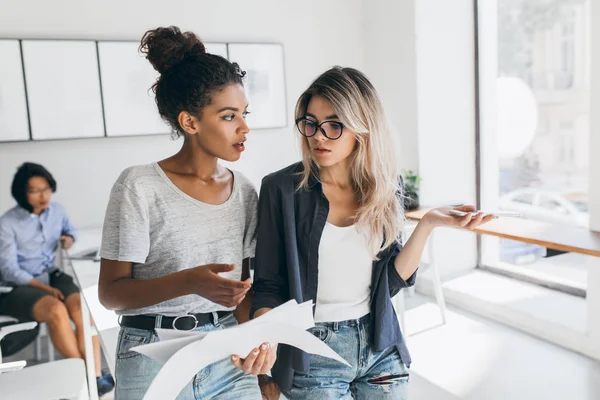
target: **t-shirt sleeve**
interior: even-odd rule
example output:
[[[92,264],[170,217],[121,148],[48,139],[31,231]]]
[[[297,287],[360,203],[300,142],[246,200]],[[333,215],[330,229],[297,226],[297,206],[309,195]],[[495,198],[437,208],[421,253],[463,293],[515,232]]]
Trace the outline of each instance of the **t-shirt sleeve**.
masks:
[[[145,200],[124,184],[117,182],[112,188],[104,220],[100,257],[107,259],[137,263],[144,263],[149,253],[149,246],[150,242],[148,208]]]
[[[252,185],[248,185],[248,192],[246,196],[246,218],[244,234],[243,254],[243,258],[254,258],[256,247],[257,225],[258,195],[255,189]]]

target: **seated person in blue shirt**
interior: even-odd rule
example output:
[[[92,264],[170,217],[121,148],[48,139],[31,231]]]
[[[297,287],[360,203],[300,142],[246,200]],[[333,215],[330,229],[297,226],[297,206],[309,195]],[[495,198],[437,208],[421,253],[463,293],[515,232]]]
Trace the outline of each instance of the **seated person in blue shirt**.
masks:
[[[0,217],[0,285],[14,287],[11,292],[0,296],[0,314],[12,316],[20,321],[34,321],[47,323],[49,334],[56,349],[64,358],[84,358],[85,354],[80,293],[71,276],[54,266],[55,254],[60,242],[67,249],[71,247],[78,235],[62,206],[51,201],[52,194],[56,189],[56,182],[52,176],[43,166],[32,163],[25,163],[19,167],[14,177],[11,192],[18,204]],[[101,372],[100,349],[98,339],[94,337],[93,345],[95,356],[97,381],[99,394],[107,393],[113,388],[114,382],[109,374]],[[76,325],[75,333],[72,328],[71,321]]]

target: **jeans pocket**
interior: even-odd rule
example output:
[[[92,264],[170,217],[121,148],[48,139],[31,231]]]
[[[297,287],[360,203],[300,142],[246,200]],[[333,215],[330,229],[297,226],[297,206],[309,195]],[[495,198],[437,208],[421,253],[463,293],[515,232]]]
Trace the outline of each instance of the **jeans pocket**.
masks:
[[[408,383],[410,376],[409,370],[403,362],[396,346],[393,346],[379,353],[375,354],[374,364],[371,369],[367,381],[368,384],[374,385],[382,387]]]
[[[119,336],[117,359],[121,359],[130,358],[142,355],[135,351],[129,350],[134,347],[150,343],[156,341],[154,331],[126,327],[121,329]]]
[[[368,384],[379,385],[392,385],[398,382],[402,383],[404,382],[408,382],[410,376],[408,372],[399,372],[397,373],[384,373],[376,377],[367,380]]]
[[[310,334],[311,333],[320,340],[325,343],[327,343],[331,338],[333,332],[332,331],[329,327],[320,325],[318,325],[314,327],[309,329]]]

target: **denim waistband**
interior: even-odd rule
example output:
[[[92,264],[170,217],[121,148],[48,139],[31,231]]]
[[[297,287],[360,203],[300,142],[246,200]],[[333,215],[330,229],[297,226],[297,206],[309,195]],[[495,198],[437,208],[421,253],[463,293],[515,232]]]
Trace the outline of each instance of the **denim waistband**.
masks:
[[[357,319],[353,319],[349,320],[332,322],[318,322],[314,325],[328,327],[336,330],[340,327],[345,327],[343,326],[352,327],[357,327],[361,325],[369,325],[371,321],[370,313],[369,313]]]

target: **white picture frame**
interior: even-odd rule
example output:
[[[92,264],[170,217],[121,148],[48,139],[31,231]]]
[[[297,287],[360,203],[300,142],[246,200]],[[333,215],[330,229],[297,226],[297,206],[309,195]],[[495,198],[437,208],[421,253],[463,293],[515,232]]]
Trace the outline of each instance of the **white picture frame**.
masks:
[[[238,63],[241,69],[246,71],[245,86],[249,102],[249,108],[250,114],[247,119],[249,127],[253,129],[267,129],[288,127],[287,114],[283,45],[279,44],[256,44],[228,43],[228,50],[229,60]]]
[[[159,76],[159,74],[145,57],[138,52],[139,43],[131,41],[99,41],[98,50],[106,131],[107,137],[145,135],[168,134],[171,130],[168,124],[161,119],[155,101],[155,96],[151,88]]]
[[[225,43],[204,43],[205,47],[207,53],[213,54],[221,56],[226,59],[228,59],[228,55],[227,44]]]
[[[20,40],[1,39],[0,42],[0,52],[1,56],[0,69],[0,142],[25,141],[30,139],[26,94],[21,55]]]
[[[22,40],[23,57],[29,107],[32,139],[37,140],[101,137],[105,136],[98,66],[96,41],[58,40]]]
[[[104,113],[106,124],[107,137],[124,136],[151,135],[168,134],[173,129],[160,117],[155,100],[155,96],[151,88],[160,75],[143,55],[139,53],[139,42],[129,41],[98,41],[98,48],[100,71],[102,86]],[[227,46],[223,43],[205,43],[207,52],[220,55],[227,59]]]

